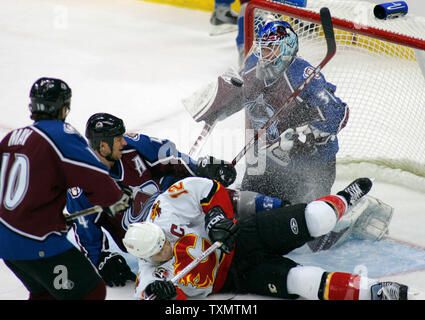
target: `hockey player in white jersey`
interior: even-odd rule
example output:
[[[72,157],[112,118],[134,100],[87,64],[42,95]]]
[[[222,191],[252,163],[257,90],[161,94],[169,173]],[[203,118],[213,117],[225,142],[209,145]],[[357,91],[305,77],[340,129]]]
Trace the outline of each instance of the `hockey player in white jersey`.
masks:
[[[314,238],[329,232],[343,215],[371,189],[373,183],[367,178],[357,179],[346,188],[335,195],[329,195],[305,204],[293,205],[246,215],[236,221],[232,202],[226,189],[218,182],[208,179],[196,177],[191,177],[179,181],[158,197],[146,222],[131,225],[123,240],[128,252],[140,258],[138,278],[136,282],[135,296],[139,299],[145,299],[153,296],[157,299],[173,299],[202,298],[214,293],[225,293],[256,294],[287,299],[297,298],[334,300],[393,299],[407,300],[408,287],[394,282],[380,282],[363,276],[340,272],[328,272],[322,268],[302,265],[282,256]],[[176,283],[169,281],[217,240],[224,244],[186,274]]]

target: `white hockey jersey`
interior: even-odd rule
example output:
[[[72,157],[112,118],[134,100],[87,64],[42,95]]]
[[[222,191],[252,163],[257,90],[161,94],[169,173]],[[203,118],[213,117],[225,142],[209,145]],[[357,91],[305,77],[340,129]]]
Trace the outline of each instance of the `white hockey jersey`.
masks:
[[[146,286],[156,280],[166,279],[170,280],[211,245],[212,243],[205,230],[205,214],[213,207],[219,205],[224,211],[228,218],[233,218],[233,208],[228,194],[224,186],[213,180],[197,177],[190,177],[179,181],[158,197],[150,212],[147,221],[154,223],[161,227],[173,248],[174,254],[172,259],[165,263],[159,265],[149,260],[139,260],[139,271],[136,282],[135,295],[136,299],[144,299]],[[178,299],[184,299],[188,297],[199,299],[219,290],[224,283],[233,254],[225,255],[219,249],[202,261],[191,271],[180,280],[177,285]]]

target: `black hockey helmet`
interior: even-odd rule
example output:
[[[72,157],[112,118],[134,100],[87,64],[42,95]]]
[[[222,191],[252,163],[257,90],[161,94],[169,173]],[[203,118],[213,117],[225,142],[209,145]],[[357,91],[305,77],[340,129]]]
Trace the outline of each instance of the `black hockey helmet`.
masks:
[[[72,92],[69,86],[63,81],[59,79],[43,77],[39,79],[32,85],[29,96],[31,101],[29,105],[29,108],[32,114],[46,114],[55,118],[57,117],[60,110],[64,107],[70,108]]]
[[[110,147],[112,152],[113,141],[113,137],[123,135],[125,132],[125,128],[123,120],[117,117],[107,113],[96,113],[89,118],[86,125],[86,129],[85,134],[89,142],[93,149],[99,151],[100,143],[101,141],[105,141]]]

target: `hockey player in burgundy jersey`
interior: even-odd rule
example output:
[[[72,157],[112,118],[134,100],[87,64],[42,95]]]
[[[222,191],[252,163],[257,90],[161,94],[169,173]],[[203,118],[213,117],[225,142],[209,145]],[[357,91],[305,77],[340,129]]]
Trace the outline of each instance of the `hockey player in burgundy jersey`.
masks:
[[[408,287],[394,282],[382,282],[363,276],[342,272],[329,272],[320,267],[299,265],[284,255],[315,237],[328,233],[347,210],[367,194],[373,185],[369,178],[359,178],[335,195],[328,195],[307,203],[288,206],[245,216],[238,220],[234,218],[235,211],[228,193],[218,182],[198,177],[189,177],[177,182],[165,192],[158,196],[146,222],[131,224],[124,238],[124,243],[130,253],[139,258],[139,272],[134,295],[138,299],[154,298],[159,299],[201,299],[213,293],[258,294],[277,298],[292,299],[300,297],[311,300],[405,300],[408,296]],[[183,275],[179,275],[185,267],[196,259],[216,241],[223,243],[220,248],[203,259],[192,269]],[[181,277],[175,283],[170,280],[177,275]]]
[[[106,236],[100,228],[104,227],[109,232],[121,250],[126,251],[122,239],[130,223],[145,220],[149,210],[157,195],[168,188],[175,181],[188,176],[203,176],[217,179],[227,186],[233,183],[237,172],[222,161],[208,157],[195,161],[185,154],[179,152],[171,141],[154,138],[141,134],[124,135],[125,127],[121,119],[106,113],[96,113],[89,118],[86,128],[86,135],[90,144],[103,163],[110,167],[110,175],[119,183],[131,189],[134,199],[133,206],[124,212],[112,218],[102,213],[85,217],[76,221],[75,226],[76,239],[81,249],[98,269],[103,279],[111,286],[124,286],[127,280],[134,280],[135,276],[130,270],[124,258],[116,252],[109,251],[109,245]],[[79,211],[92,205],[78,187],[69,190],[67,207],[69,212]]]
[[[88,260],[68,240],[66,236],[68,230],[63,213],[69,188],[79,186],[91,203],[103,206],[110,216],[129,207],[132,196],[123,192],[108,173],[108,168],[100,162],[82,136],[69,124],[64,121],[70,109],[71,90],[66,83],[59,79],[41,78],[34,83],[30,92],[31,101],[30,105],[31,117],[35,122],[27,127],[15,129],[5,136],[0,145],[0,256],[23,283],[30,292],[30,299],[44,298],[69,299],[104,299],[106,291],[104,283]]]

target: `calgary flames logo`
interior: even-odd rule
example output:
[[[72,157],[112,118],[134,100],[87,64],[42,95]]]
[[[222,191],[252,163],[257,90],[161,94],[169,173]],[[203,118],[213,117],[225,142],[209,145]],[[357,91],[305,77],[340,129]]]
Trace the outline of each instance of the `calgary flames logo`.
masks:
[[[206,288],[214,283],[214,272],[217,265],[217,254],[214,252],[201,262],[185,276],[179,280],[179,283],[187,286],[189,283],[198,288]],[[175,269],[173,274],[177,274],[182,270],[190,263],[195,260],[189,252],[189,248],[195,248],[198,237],[193,234],[188,234],[179,239],[174,248],[175,262],[173,265]],[[204,251],[212,245],[207,240],[202,238],[202,250]]]

